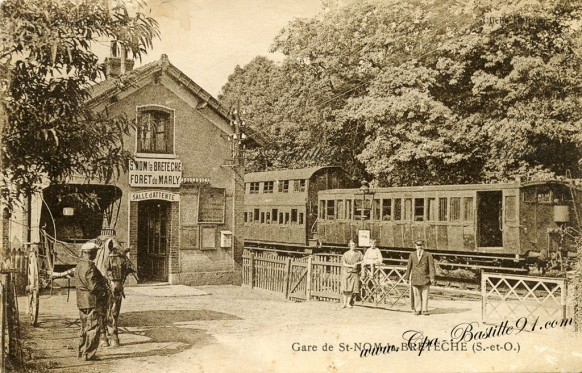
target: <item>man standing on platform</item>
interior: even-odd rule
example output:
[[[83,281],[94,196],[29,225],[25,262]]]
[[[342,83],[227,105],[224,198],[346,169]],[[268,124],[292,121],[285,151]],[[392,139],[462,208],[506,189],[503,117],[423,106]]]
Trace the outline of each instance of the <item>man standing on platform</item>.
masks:
[[[405,276],[406,281],[412,285],[413,305],[414,313],[419,316],[422,312],[425,315],[429,315],[428,308],[428,301],[430,284],[435,283],[435,270],[434,261],[432,255],[424,250],[425,248],[425,241],[419,240],[415,242],[416,251],[410,254],[410,255]]]
[[[107,284],[105,279],[93,262],[96,256],[99,246],[92,242],[86,242],[81,248],[81,258],[75,270],[77,305],[79,311],[81,327],[79,343],[78,357],[87,360],[97,360],[96,353],[98,347],[102,324],[105,316],[108,293]]]

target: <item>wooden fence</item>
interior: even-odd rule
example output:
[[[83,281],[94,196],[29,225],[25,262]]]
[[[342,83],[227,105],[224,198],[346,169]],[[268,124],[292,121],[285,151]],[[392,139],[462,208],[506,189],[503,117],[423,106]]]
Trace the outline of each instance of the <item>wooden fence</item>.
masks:
[[[282,256],[275,252],[245,250],[243,254],[243,285],[266,290],[280,294],[287,299],[308,301],[312,300],[325,301],[339,301],[341,297],[341,255],[331,254],[304,255],[297,257]],[[403,309],[410,310],[410,288],[404,279],[405,267],[389,265],[380,265],[376,266],[365,266],[362,270],[362,280],[361,293],[355,295],[356,304],[389,309]]]
[[[0,267],[0,271],[5,272],[9,272],[26,273],[27,269],[28,253],[26,248],[19,248],[15,249],[5,249],[1,256]]]
[[[17,274],[14,270],[10,272],[0,272],[0,326],[1,330],[0,351],[0,373],[8,371],[12,371],[23,362],[21,343],[20,324],[16,288],[16,281]]]

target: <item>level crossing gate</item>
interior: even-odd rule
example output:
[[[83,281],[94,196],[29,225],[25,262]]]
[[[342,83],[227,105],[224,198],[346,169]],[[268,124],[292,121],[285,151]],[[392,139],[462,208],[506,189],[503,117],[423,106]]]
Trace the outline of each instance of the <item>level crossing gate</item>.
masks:
[[[279,256],[271,252],[256,252],[247,249],[243,254],[243,285],[279,293],[287,299],[302,301],[318,300],[323,301],[339,301],[341,297],[341,255],[333,254],[326,254],[308,255],[301,257],[289,257]],[[359,305],[386,309],[410,311],[411,307],[410,287],[405,280],[406,268],[402,266],[386,265],[365,265],[361,270],[361,293],[355,295],[355,302]]]
[[[573,316],[569,306],[568,282],[566,278],[538,277],[483,272],[481,282],[482,304],[482,322],[487,323],[494,323],[506,320],[516,320],[523,317],[530,319],[551,320],[558,320]]]

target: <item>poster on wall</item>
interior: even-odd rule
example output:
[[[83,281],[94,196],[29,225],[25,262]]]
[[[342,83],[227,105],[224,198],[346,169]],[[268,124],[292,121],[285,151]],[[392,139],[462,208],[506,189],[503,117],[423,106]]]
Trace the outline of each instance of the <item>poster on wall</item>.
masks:
[[[371,231],[366,229],[362,229],[358,230],[358,239],[357,246],[361,248],[364,247],[369,247],[370,245]]]

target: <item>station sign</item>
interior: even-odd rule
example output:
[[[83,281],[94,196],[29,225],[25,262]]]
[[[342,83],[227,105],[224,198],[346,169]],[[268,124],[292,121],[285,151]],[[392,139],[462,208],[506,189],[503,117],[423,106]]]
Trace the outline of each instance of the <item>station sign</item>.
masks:
[[[180,193],[174,193],[166,191],[157,190],[155,191],[149,191],[133,192],[129,193],[129,200],[133,202],[137,202],[147,200],[163,200],[171,202],[176,202],[180,200]]]
[[[129,185],[133,187],[179,188],[181,184],[183,167],[181,160],[169,159],[136,158],[129,163]]]

